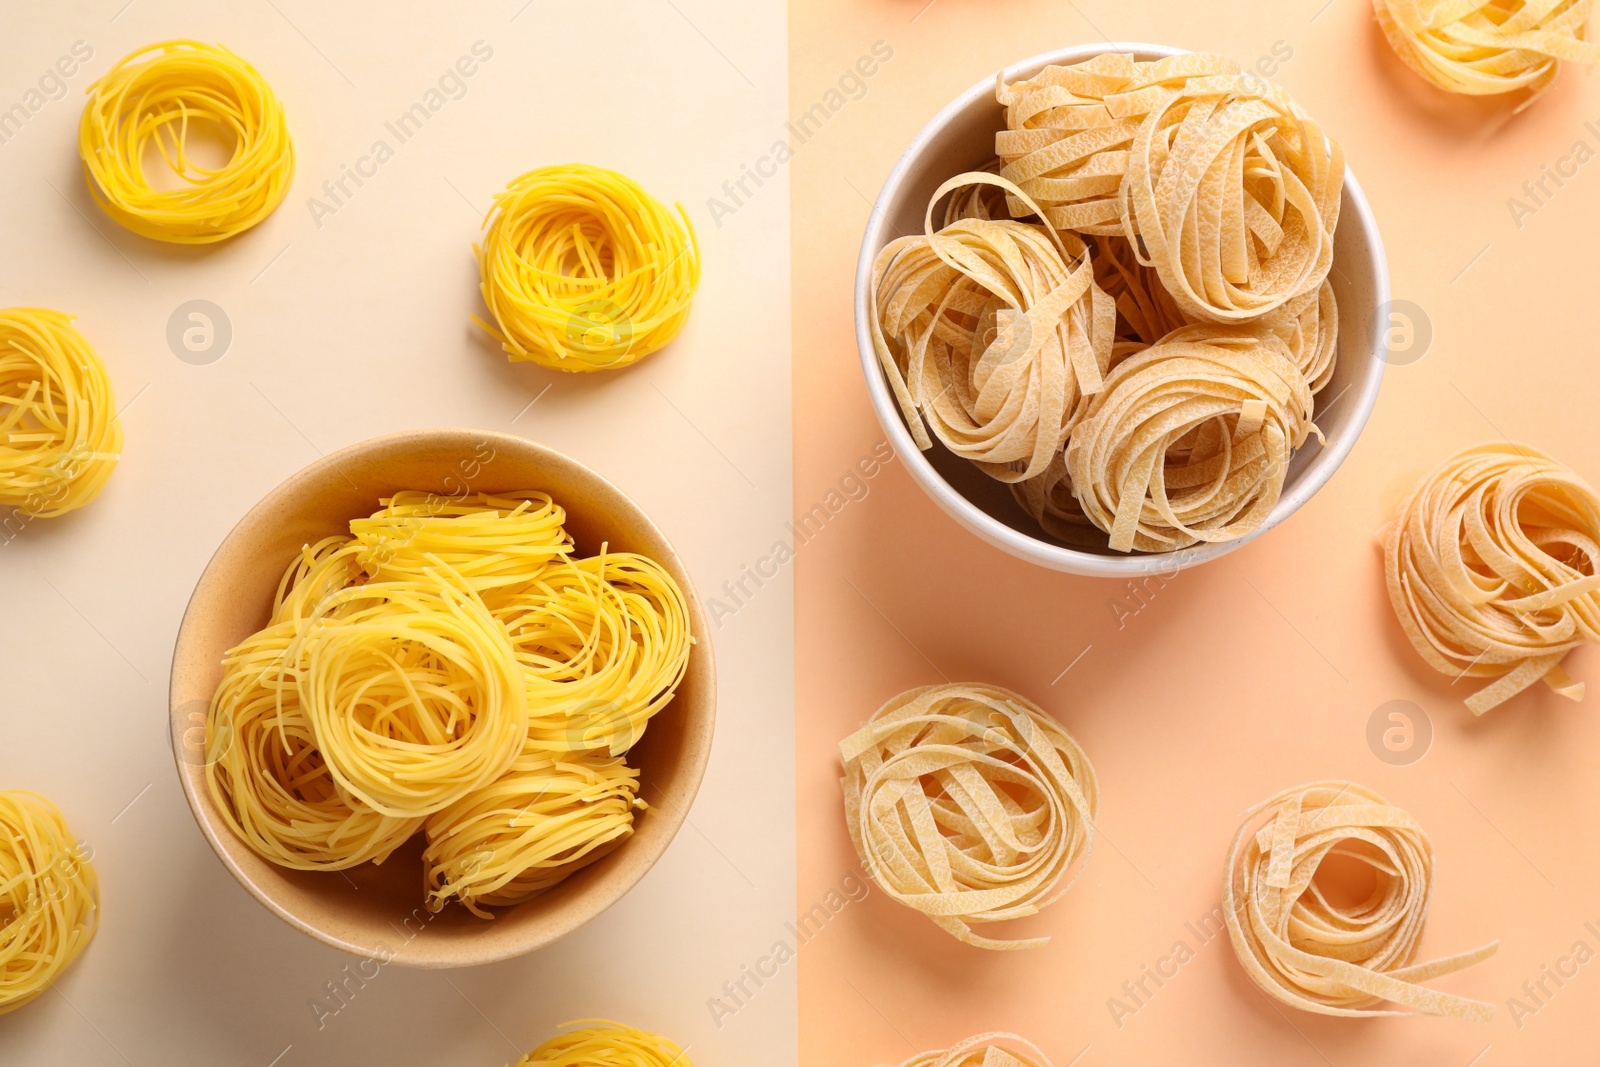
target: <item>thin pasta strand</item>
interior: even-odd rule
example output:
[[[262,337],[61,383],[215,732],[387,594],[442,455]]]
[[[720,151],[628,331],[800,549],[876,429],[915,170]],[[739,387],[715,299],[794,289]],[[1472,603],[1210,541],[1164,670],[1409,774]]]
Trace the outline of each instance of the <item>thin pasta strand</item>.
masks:
[[[564,1032],[551,1038],[523,1057],[514,1067],[694,1067],[684,1049],[665,1037],[608,1020],[586,1019],[563,1024]]]
[[[95,869],[57,807],[43,797],[27,791],[0,791],[0,1016],[15,1010],[44,994],[84,950],[96,932],[99,915],[99,889]]]
[[[156,43],[129,53],[88,89],[90,98],[80,120],[78,140],[86,184],[92,196],[110,218],[137,234],[165,242],[199,244],[222,241],[260,223],[283,201],[294,175],[295,155],[283,109],[268,83],[249,63],[222,46],[180,39]],[[211,125],[233,140],[230,159],[220,167],[206,168],[190,158],[187,144],[192,126]],[[158,189],[148,180],[144,161],[152,146],[181,184],[177,189]]]
[[[1432,891],[1433,857],[1430,841],[1414,818],[1365,787],[1342,781],[1323,781],[1284,791],[1249,809],[1229,849],[1224,911],[1236,957],[1258,987],[1283,1004],[1320,1014],[1353,1017],[1418,1014],[1441,1015],[1488,1023],[1493,1005],[1427,988],[1419,983],[1459,970],[1494,954],[1499,942],[1428,963],[1416,963]],[[1370,899],[1348,907],[1332,903],[1314,881],[1319,864],[1332,854],[1370,865],[1378,874]],[[1400,1009],[1373,1007],[1387,1000]]]
[[[666,345],[683,329],[701,274],[698,242],[686,210],[676,204],[676,216],[629,177],[595,166],[571,164],[540,168],[523,174],[498,195],[485,221],[484,237],[475,247],[481,274],[480,290],[494,324],[474,315],[473,320],[500,343],[510,359],[531,361],[555,370],[584,372],[628,366]]]
[[[1571,681],[1560,664],[1567,653],[1582,644],[1600,642],[1600,495],[1582,478],[1539,450],[1520,444],[1492,443],[1469,447],[1444,461],[1424,478],[1402,506],[1384,538],[1385,580],[1395,614],[1415,649],[1431,667],[1454,678],[1471,677],[1495,679],[1464,702],[1479,716],[1542,679],[1556,693],[1574,700],[1583,698],[1584,683]]]
[[[847,826],[865,872],[892,898],[920,912],[963,943],[986,949],[1013,950],[1047,944],[1049,937],[1000,941],[975,934],[971,926],[1033,915],[1070,889],[1091,854],[1099,799],[1094,769],[1071,736],[1036,704],[999,686],[960,683],[912,689],[888,701],[863,728],[840,743]]]

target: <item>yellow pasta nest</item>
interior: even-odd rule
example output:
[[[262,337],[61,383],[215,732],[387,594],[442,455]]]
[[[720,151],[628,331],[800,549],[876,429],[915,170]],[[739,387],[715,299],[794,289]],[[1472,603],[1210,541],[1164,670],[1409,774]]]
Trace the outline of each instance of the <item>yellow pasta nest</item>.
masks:
[[[1111,549],[1165,551],[1196,543],[1237,539],[1261,527],[1281,494],[1291,452],[1313,431],[1311,391],[1285,344],[1268,332],[1202,324],[1182,329],[1117,364],[1067,445],[1064,464],[1076,499],[1093,525],[1108,532]]]
[[[971,925],[1033,915],[1066,892],[1090,855],[1099,794],[1093,768],[1070,734],[1029,700],[995,685],[951,684],[912,689],[890,700],[874,714],[868,724],[840,744],[847,825],[865,872],[892,898],[920,912],[960,941],[986,949],[1022,949],[1047,943],[1048,937],[1000,941],[975,934]]]
[[[1079,64],[1048,67],[1030,79],[1010,83],[997,79],[997,99],[1005,107],[1007,129],[995,135],[1003,174],[1039,205],[1039,216],[1056,229],[1099,235],[1119,235],[1136,242],[1140,262],[1151,264],[1178,307],[1191,318],[1222,322],[1250,321],[1320,287],[1331,268],[1344,171],[1342,151],[1280,88],[1221,56],[1194,53],[1141,62],[1126,54],[1104,53]],[[1015,196],[1009,207],[1018,218],[1033,208]]]
[[[15,508],[30,518],[57,516],[87,504],[102,490],[120,457],[123,439],[110,380],[103,362],[85,338],[70,325],[72,317],[56,311],[33,308],[0,309],[0,506]]]
[[[457,495],[401,492],[343,534],[306,546],[287,568],[276,591],[269,625],[229,652],[207,720],[206,769],[210,792],[236,834],[257,853],[279,865],[308,870],[338,870],[383,859],[418,831],[426,829],[425,878],[430,908],[458,898],[476,913],[528,899],[609,852],[632,834],[639,774],[623,758],[683,680],[692,639],[684,595],[670,574],[643,555],[609,552],[578,559],[560,506],[542,492]]]
[[[1060,448],[1110,364],[1115,328],[1115,303],[1095,282],[1086,247],[1078,238],[1008,220],[962,217],[935,231],[933,207],[948,192],[989,185],[1023,196],[1009,181],[981,171],[952,178],[936,192],[928,207],[925,234],[894,240],[877,255],[872,282],[874,347],[918,446],[929,448],[930,435],[998,480],[1011,483],[1040,475]]]
[[[61,812],[45,798],[24,791],[0,791],[0,1015],[16,1010],[46,992],[94,937],[98,919],[99,891],[95,871],[84,850],[69,829]]]
[[[481,277],[480,290],[495,325],[473,315],[473,320],[499,341],[510,359],[531,361],[552,369],[583,372],[627,366],[660,349],[678,335],[687,320],[700,275],[699,245],[686,212],[679,204],[675,215],[627,176],[598,167],[574,164],[540,168],[522,175],[496,196],[481,242],[475,246]]]
[[[158,240],[191,244],[221,241],[259,224],[285,197],[294,174],[294,152],[282,106],[265,80],[252,66],[226,48],[188,40],[171,40],[147,46],[127,55],[91,87],[79,128],[79,147],[88,189],[107,214],[130,231]],[[189,137],[200,127],[209,127],[232,141],[231,157],[221,167],[205,167],[190,157]],[[154,150],[176,178],[176,188],[160,188],[146,173],[146,155]]]
[[[665,1037],[607,1020],[581,1020],[563,1025],[572,1028],[548,1040],[522,1058],[514,1067],[694,1067],[684,1050]]]
[[[1530,446],[1505,443],[1474,446],[1451,457],[1425,477],[1398,512],[1385,537],[1385,580],[1393,608],[1411,643],[1430,666],[1450,676],[1495,679],[1464,702],[1476,714],[1483,714],[1542,679],[1560,695],[1581,700],[1585,685],[1570,679],[1560,665],[1566,653],[1586,642],[1600,642],[1600,495],[1574,472]]]
[[[577,870],[605,856],[633,834],[633,813],[648,806],[637,797],[638,773],[621,758],[580,751],[557,754],[529,751],[520,756],[499,779],[426,819],[427,844],[423,858],[430,907],[437,909],[450,899],[458,899],[472,912],[488,919],[484,906],[509,906],[531,899]]]
[[[1036,1045],[1015,1034],[994,1032],[968,1038],[945,1050],[925,1052],[905,1060],[899,1067],[1052,1067],[1051,1062]]]
[[[1493,1005],[1423,987],[1421,982],[1462,969],[1495,953],[1497,941],[1472,951],[1426,963],[1416,963],[1432,888],[1433,859],[1430,841],[1415,820],[1371,790],[1348,782],[1327,780],[1284,791],[1250,809],[1230,848],[1224,908],[1234,951],[1256,986],[1283,1004],[1326,1015],[1361,1017],[1402,1014],[1442,1015],[1489,1022]],[[1349,905],[1332,901],[1315,880],[1319,866],[1331,856],[1372,868],[1376,881],[1368,898]],[[1383,1002],[1397,1004],[1401,1010],[1373,1007]]]
[[[1587,26],[1592,10],[1592,0],[1373,0],[1377,19],[1391,46],[1406,65],[1438,88],[1455,93],[1474,95],[1502,94],[1528,88],[1537,96],[1554,83],[1561,62],[1600,63],[1600,45],[1589,40]]]

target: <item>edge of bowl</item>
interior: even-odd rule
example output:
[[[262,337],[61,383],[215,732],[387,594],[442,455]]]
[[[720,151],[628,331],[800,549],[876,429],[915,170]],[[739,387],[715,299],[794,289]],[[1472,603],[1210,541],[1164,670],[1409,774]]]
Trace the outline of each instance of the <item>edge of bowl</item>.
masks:
[[[181,665],[190,654],[188,646],[196,639],[191,626],[197,599],[213,573],[223,550],[245,525],[305,481],[338,470],[339,461],[358,453],[419,438],[446,439],[459,435],[465,443],[495,440],[520,449],[531,448],[551,460],[570,464],[631,504],[633,499],[591,468],[557,449],[508,432],[461,428],[431,428],[383,434],[345,446],[296,471],[273,488],[238,519],[218,543],[187,600],[175,643],[167,693],[169,740],[180,785],[198,831],[235,881],[266,909],[292,927],[333,948],[366,959],[372,947],[346,940],[308,921],[288,909],[259,887],[220,844],[216,834],[227,832],[226,826],[213,827],[177,747],[188,724],[180,716],[176,693]],[[598,906],[537,942],[478,954],[462,953],[451,959],[396,956],[390,962],[417,969],[451,969],[500,962],[539,950],[572,933],[607,911],[631,891],[668,849],[687,820],[689,803],[663,811],[658,817],[668,824],[656,853],[645,862],[632,864],[604,893],[592,897]],[[645,511],[638,509],[645,526],[667,547],[672,565],[687,585],[687,602],[696,656],[704,660],[706,713],[685,728],[691,753],[684,778],[690,802],[702,786],[713,742],[716,713],[716,670],[711,638],[702,603],[677,550]]]
[[[1125,578],[1157,573],[1165,575],[1214,559],[1247,544],[1285,521],[1329,481],[1353,448],[1375,406],[1385,367],[1377,322],[1367,324],[1367,342],[1374,355],[1367,373],[1357,382],[1357,409],[1347,434],[1320,449],[1301,478],[1284,493],[1260,527],[1232,541],[1194,545],[1174,552],[1108,555],[1053,544],[1007,526],[971,502],[944,479],[911,437],[874,351],[868,320],[872,267],[884,243],[887,203],[898,193],[914,161],[956,117],[993,91],[993,76],[972,85],[940,110],[920,131],[901,154],[874,201],[860,247],[854,285],[855,333],[860,361],[876,417],[913,478],[942,511],[983,540],[1016,557],[1053,570],[1089,577]],[[1051,50],[1000,68],[1004,72],[1033,73],[1047,65],[1078,62],[1106,52],[1130,52],[1145,58],[1183,54],[1188,49],[1138,42],[1103,42]],[[1345,199],[1340,224],[1353,209],[1373,254],[1373,288],[1380,308],[1391,299],[1386,253],[1371,208],[1353,172],[1346,166],[1344,180]]]

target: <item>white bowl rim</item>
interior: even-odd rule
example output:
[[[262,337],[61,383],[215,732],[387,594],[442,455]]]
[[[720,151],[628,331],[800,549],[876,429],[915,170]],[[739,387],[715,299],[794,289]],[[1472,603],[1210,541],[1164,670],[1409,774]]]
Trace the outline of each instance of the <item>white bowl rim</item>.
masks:
[[[874,409],[890,442],[915,481],[950,516],[976,535],[1014,556],[1054,570],[1090,577],[1124,578],[1156,573],[1169,574],[1216,558],[1245,545],[1287,519],[1326,484],[1351,451],[1375,406],[1387,361],[1376,351],[1365,375],[1350,386],[1357,409],[1341,438],[1321,447],[1299,479],[1284,492],[1263,524],[1245,536],[1227,542],[1199,544],[1172,552],[1107,555],[1048,543],[1008,526],[982,510],[946,482],[912,438],[874,351],[868,320],[872,266],[885,241],[886,205],[899,193],[914,160],[961,114],[994,91],[993,75],[973,85],[938,112],[906,147],[875,199],[862,241],[856,272],[854,310],[858,352]],[[1391,299],[1386,255],[1371,208],[1355,175],[1347,165],[1344,178],[1345,202],[1341,209],[1340,226],[1352,213],[1373,254],[1373,287],[1377,308]],[[1128,52],[1144,58],[1178,55],[1189,50],[1169,46],[1134,42],[1103,42],[1063,47],[1007,65],[1001,70],[1033,73],[1047,65],[1078,63],[1098,54]]]

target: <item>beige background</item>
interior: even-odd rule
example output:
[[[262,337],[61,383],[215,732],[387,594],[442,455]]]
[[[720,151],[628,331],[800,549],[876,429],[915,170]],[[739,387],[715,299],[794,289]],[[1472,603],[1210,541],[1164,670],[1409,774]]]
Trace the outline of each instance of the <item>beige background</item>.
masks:
[[[809,510],[882,438],[862,383],[851,320],[851,280],[871,203],[902,149],[946,102],[1006,64],[1055,48],[1111,38],[1225,52],[1248,66],[1287,48],[1276,76],[1346,149],[1386,240],[1395,296],[1432,324],[1432,344],[1388,372],[1374,416],[1348,461],[1319,495],[1282,527],[1228,557],[1184,573],[1141,605],[1121,584],[1048,573],[1006,556],[954,525],[893,463],[802,552],[797,567],[798,779],[802,909],[821,899],[856,862],[842,821],[836,743],[897,691],[943,679],[991,681],[1023,692],[1062,718],[1095,763],[1103,791],[1101,834],[1083,880],[1047,912],[1000,935],[1051,934],[1049,947],[1004,955],[967,948],[878,893],[838,914],[801,952],[801,1063],[807,1067],[891,1063],[987,1029],[1018,1029],[1041,1044],[1058,1067],[1138,1064],[1495,1067],[1593,1063],[1600,998],[1600,774],[1600,656],[1585,648],[1567,663],[1591,688],[1583,705],[1533,691],[1476,721],[1460,702],[1466,688],[1428,670],[1406,644],[1387,604],[1373,534],[1414,479],[1456,448],[1505,435],[1540,445],[1599,483],[1593,281],[1600,212],[1600,71],[1568,70],[1548,96],[1517,117],[1508,102],[1447,99],[1404,69],[1383,43],[1364,0],[809,0],[791,6],[791,113],[805,112],[878,40],[895,50],[858,98],[840,106],[794,159],[796,507]],[[1411,811],[1433,836],[1437,890],[1422,951],[1430,959],[1501,939],[1499,955],[1436,985],[1497,1004],[1491,1026],[1436,1019],[1335,1020],[1278,1007],[1247,982],[1224,937],[1202,943],[1189,929],[1220,903],[1224,853],[1242,810],[1282,788],[1328,776],[1360,780]],[[1372,713],[1391,700],[1409,701],[1432,721],[1432,749],[1408,767],[1381,762],[1365,740]],[[1591,154],[1519,228],[1506,202],[1582,140]],[[1121,987],[1171,955],[1180,938],[1195,952],[1153,995],[1132,1004]],[[1522,989],[1548,966],[1569,973],[1535,1002]],[[1112,997],[1138,1010],[1113,1018]],[[1513,1018],[1512,998],[1536,1010]],[[1574,966],[1575,942],[1593,953]]]
[[[793,1062],[795,970],[787,968],[719,1030],[706,1001],[781,936],[793,903],[791,592],[786,571],[715,632],[722,695],[716,749],[698,805],[666,858],[620,906],[566,941],[525,959],[460,973],[382,971],[319,1031],[309,1003],[348,961],[277,921],[234,884],[201,839],[180,796],[166,736],[165,687],[174,634],[192,584],[224,532],[270,487],[323,452],[379,433],[431,425],[513,430],[566,451],[613,479],[659,522],[709,594],[780,535],[790,507],[787,194],[783,174],[717,227],[705,202],[782,131],[786,95],[783,11],[779,7],[701,0],[629,0],[604,6],[557,0],[442,5],[97,0],[8,6],[0,50],[0,109],[17,102],[76,40],[93,47],[93,59],[0,150],[0,304],[67,309],[107,361],[125,414],[126,456],[101,499],[73,517],[35,522],[0,552],[0,786],[48,793],[93,848],[104,891],[104,924],[91,948],[46,998],[0,1021],[0,1064],[501,1065],[574,1016],[611,1015],[676,1037],[701,1067]],[[643,366],[583,380],[510,364],[467,323],[479,304],[470,246],[492,193],[527,168],[571,160],[613,166],[691,211],[704,249],[704,282],[683,338]],[[89,202],[79,177],[74,135],[85,86],[130,49],[180,35],[227,44],[263,71],[285,102],[300,161],[285,204],[255,231],[200,251],[158,245],[122,231]],[[306,202],[378,138],[479,40],[494,56],[319,229]],[[232,320],[232,348],[210,366],[180,362],[165,341],[169,315],[192,298],[214,301]]]

